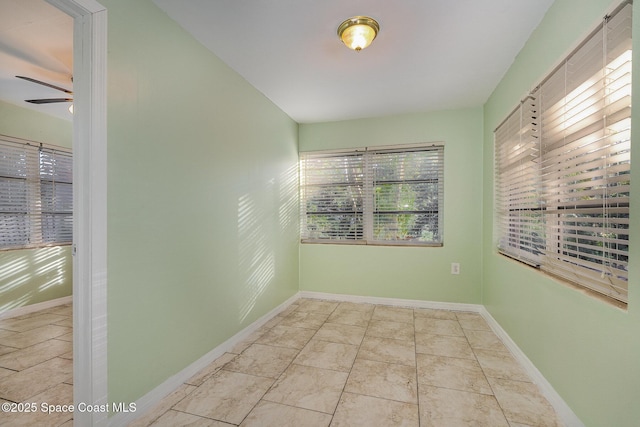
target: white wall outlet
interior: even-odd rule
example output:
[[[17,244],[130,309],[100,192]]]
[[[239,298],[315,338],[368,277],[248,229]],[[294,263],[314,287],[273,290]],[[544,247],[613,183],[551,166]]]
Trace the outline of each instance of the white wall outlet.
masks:
[[[455,263],[451,263],[451,274],[455,275],[459,275],[460,273],[460,263],[459,263],[453,262]]]

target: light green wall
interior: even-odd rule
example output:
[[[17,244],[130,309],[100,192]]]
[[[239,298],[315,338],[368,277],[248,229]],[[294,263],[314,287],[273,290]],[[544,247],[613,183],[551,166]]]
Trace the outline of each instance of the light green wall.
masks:
[[[609,0],[557,0],[550,9],[486,104],[484,110],[484,184],[483,303],[491,313],[587,426],[637,426],[640,419],[640,407],[637,402],[640,395],[640,273],[640,250],[640,189],[637,172],[632,175],[633,187],[631,200],[631,230],[628,311],[623,311],[569,287],[530,268],[497,254],[493,242],[493,130],[516,105],[529,89],[536,85],[577,43],[601,22],[602,17],[616,5]],[[640,40],[640,4],[634,5],[634,87],[639,88]],[[634,108],[632,146],[634,162],[640,150],[639,127],[640,110]]]
[[[31,249],[0,251],[0,313],[20,307],[64,297],[72,295],[72,270],[71,245]]]
[[[71,295],[72,289],[72,266],[70,246],[48,248],[0,251],[0,313],[16,308]],[[71,147],[72,133],[72,123],[67,121],[8,103],[0,101],[0,134],[20,138],[67,147]]]
[[[482,183],[478,178],[481,174],[482,139],[482,109],[455,110],[387,117],[314,124],[301,124],[299,135],[300,150],[305,151],[426,142],[445,142],[444,247],[398,247],[304,244],[300,245],[300,289],[319,292],[466,303],[479,303],[481,299],[481,203]],[[449,274],[452,261],[461,263],[461,275]]]
[[[200,44],[149,1],[102,0],[108,12],[108,388],[110,401],[133,402],[296,293],[298,286],[297,124]]]
[[[0,134],[41,142],[66,147],[71,148],[72,144],[72,122],[68,121],[49,115],[1,101],[0,102]]]

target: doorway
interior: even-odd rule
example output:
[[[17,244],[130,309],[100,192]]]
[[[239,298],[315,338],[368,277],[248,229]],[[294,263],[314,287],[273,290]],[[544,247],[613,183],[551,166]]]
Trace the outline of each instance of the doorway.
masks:
[[[107,34],[106,9],[95,0],[46,0],[51,4],[74,18],[74,118],[73,122],[74,182],[73,301],[74,391],[74,405],[81,403],[94,405],[107,403],[107,321],[106,298],[107,270],[107,232],[106,103],[106,58]],[[106,425],[107,413],[75,412],[73,421],[79,425]]]

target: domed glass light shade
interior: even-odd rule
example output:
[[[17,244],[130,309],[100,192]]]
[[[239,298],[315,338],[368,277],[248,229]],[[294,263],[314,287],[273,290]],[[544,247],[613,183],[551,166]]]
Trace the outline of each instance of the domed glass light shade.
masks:
[[[345,20],[338,28],[338,34],[343,43],[348,47],[356,51],[359,51],[369,46],[376,36],[379,30],[379,24],[372,18],[364,16],[357,16]]]

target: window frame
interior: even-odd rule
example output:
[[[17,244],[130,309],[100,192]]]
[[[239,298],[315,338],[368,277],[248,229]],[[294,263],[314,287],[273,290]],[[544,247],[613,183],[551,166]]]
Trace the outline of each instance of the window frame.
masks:
[[[617,304],[628,302],[628,266],[629,226],[631,102],[631,60],[632,38],[630,22],[632,18],[631,2],[625,1],[603,19],[602,24],[588,35],[516,108],[494,131],[494,237],[498,253],[535,267],[551,276],[596,293]],[[542,245],[533,245],[532,228],[526,226],[526,220],[510,219],[518,216],[513,207],[523,200],[535,198],[536,204],[530,209],[541,213]],[[527,144],[535,146],[522,164],[523,177],[509,176],[509,158]],[[530,186],[524,184],[518,189],[518,182],[532,182]],[[520,124],[513,124],[519,114]],[[533,186],[531,192],[522,189]]]
[[[71,245],[73,241],[73,194],[72,149],[4,135],[0,135],[0,145],[4,147],[0,153],[0,166],[11,168],[11,162],[6,160],[13,156],[25,158],[24,167],[20,174],[25,176],[13,176],[0,170],[0,180],[7,181],[23,180],[25,184],[23,210],[11,209],[11,198],[16,199],[16,194],[11,194],[7,186],[4,190],[0,187],[0,197],[4,198],[4,203],[0,204],[1,213],[5,218],[6,229],[0,231],[11,237],[10,229],[12,220],[24,223],[24,235],[19,238],[5,238],[6,242],[0,240],[0,251],[6,251]],[[65,176],[64,180],[56,180],[61,174]],[[58,162],[66,166],[57,166]]]
[[[444,143],[440,142],[379,146],[339,150],[330,150],[301,152],[299,164],[300,180],[300,221],[301,243],[323,244],[390,246],[442,247],[444,243],[443,237],[444,207]],[[436,224],[438,241],[400,240],[387,240],[374,238],[374,226],[377,218],[389,215],[402,215],[402,210],[381,210],[380,205],[376,205],[376,183],[379,188],[382,182],[392,185],[408,185],[417,184],[418,180],[400,179],[392,181],[377,180],[374,174],[375,168],[373,158],[395,153],[402,154],[421,151],[435,152],[437,159],[437,168],[427,170],[436,172],[437,197]],[[357,214],[361,212],[362,230],[347,238],[323,238],[311,237],[308,233],[308,213],[306,208],[307,198],[305,194],[308,188],[317,184],[307,184],[305,176],[305,164],[313,159],[349,157],[347,156],[357,156],[362,158],[361,182],[360,186],[361,200],[356,205],[361,205],[361,211],[344,212]],[[407,215],[420,215],[433,214],[433,208],[429,212],[421,210],[407,211]],[[345,181],[344,186],[356,184]]]

